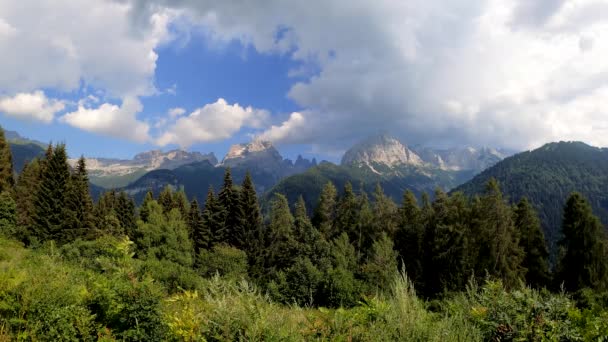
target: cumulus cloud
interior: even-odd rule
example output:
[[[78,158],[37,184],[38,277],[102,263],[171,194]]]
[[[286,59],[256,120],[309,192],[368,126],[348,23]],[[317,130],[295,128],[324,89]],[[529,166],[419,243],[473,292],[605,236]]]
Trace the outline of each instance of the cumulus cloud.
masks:
[[[292,118],[269,129],[268,134],[285,141],[335,144],[388,128],[409,143],[495,145],[516,148],[526,148],[542,142],[566,138],[577,139],[600,145],[608,145],[608,135],[597,135],[597,127],[605,127],[607,120],[594,110],[607,102],[602,90],[608,83],[608,7],[604,0],[543,0],[532,3],[528,0],[436,1],[421,0],[403,1],[294,1],[270,0],[255,4],[214,0],[202,1],[134,0],[134,18],[160,7],[168,7],[190,13],[194,22],[206,28],[211,38],[220,41],[238,40],[262,52],[287,54],[300,65],[291,72],[305,78],[292,86],[287,95],[304,109],[306,120],[296,128]],[[319,70],[318,74],[301,74],[303,70]]]
[[[109,103],[104,103],[96,108],[90,108],[80,104],[77,110],[63,115],[60,120],[72,126],[91,132],[139,142],[145,142],[149,140],[149,124],[138,120],[136,116],[142,110],[142,106],[139,100],[135,97],[126,97],[120,106]]]
[[[185,109],[180,107],[175,107],[177,108],[171,108],[168,112],[170,118],[176,118],[186,113],[186,111]]]
[[[18,93],[11,97],[0,97],[0,112],[1,112],[16,118],[22,118],[27,120],[40,121],[46,123],[52,122],[56,113],[61,111],[66,107],[62,101],[47,98],[43,91],[38,90],[31,93]]]
[[[198,142],[203,142],[216,141],[228,138],[243,128],[251,128],[258,129],[263,127],[269,118],[269,114],[266,110],[255,109],[251,107],[241,107],[238,103],[232,104],[227,103],[225,99],[220,98],[215,102],[204,106],[198,109],[186,116],[181,117],[172,125],[157,139],[157,143],[162,146],[170,144],[177,144],[184,148]]]

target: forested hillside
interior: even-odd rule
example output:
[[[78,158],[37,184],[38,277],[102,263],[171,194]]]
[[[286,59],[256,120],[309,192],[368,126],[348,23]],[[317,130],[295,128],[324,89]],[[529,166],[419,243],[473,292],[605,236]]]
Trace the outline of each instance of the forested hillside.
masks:
[[[569,194],[563,210],[561,253],[555,270],[549,269],[548,252],[538,216],[528,201],[507,202],[495,180],[488,181],[482,194],[472,199],[458,193],[450,195],[437,189],[431,202],[425,194],[419,202],[412,191],[404,191],[402,205],[397,205],[378,185],[372,192],[356,191],[348,181],[340,191],[330,182],[325,183],[311,216],[301,196],[291,208],[286,197],[278,193],[272,198],[267,215],[262,214],[252,177],[248,174],[237,184],[228,168],[217,191],[209,190],[204,205],[167,185],[157,196],[148,191],[140,206],[125,192],[107,191],[96,203],[91,200],[85,159],[81,158],[75,169],[69,169],[64,145],[49,146],[44,157],[30,162],[15,181],[12,168],[10,149],[0,134],[0,338],[6,340],[17,339],[43,341],[70,340],[184,341],[203,340],[346,340],[478,341],[487,340],[596,340],[608,337],[608,243],[603,227],[582,194]]]
[[[526,196],[537,210],[547,237],[551,244],[556,243],[560,237],[559,233],[562,220],[562,209],[569,194],[574,191],[578,191],[588,199],[593,209],[595,214],[599,216],[604,225],[608,225],[608,149],[602,149],[590,146],[580,142],[561,142],[548,144],[536,150],[520,153],[506,159],[483,172],[468,182],[458,187],[455,191],[462,191],[468,195],[481,194],[488,180],[492,178],[497,179],[500,183],[503,191],[510,200],[517,201]]]

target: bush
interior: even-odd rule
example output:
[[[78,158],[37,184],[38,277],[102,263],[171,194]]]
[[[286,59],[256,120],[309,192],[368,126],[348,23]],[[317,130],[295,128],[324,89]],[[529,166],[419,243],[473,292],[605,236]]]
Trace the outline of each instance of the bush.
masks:
[[[197,267],[200,274],[204,277],[210,277],[217,274],[228,278],[237,279],[243,279],[247,278],[247,273],[248,267],[247,260],[247,256],[245,252],[234,247],[223,245],[217,245],[219,246],[214,246],[212,250],[202,250],[198,256],[197,261]]]

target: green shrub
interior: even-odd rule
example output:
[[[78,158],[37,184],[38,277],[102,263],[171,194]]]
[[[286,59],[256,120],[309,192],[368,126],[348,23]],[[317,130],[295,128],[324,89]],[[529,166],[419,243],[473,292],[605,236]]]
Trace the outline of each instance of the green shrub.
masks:
[[[247,273],[248,267],[247,260],[247,256],[245,252],[234,247],[223,245],[217,245],[211,250],[202,250],[198,256],[197,261],[197,267],[200,274],[205,277],[210,277],[218,274],[225,277],[235,279],[240,279],[247,278]]]

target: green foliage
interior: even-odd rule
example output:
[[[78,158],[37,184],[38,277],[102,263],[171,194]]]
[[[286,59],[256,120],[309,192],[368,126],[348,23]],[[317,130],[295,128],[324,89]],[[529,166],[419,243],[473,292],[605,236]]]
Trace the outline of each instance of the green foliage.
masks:
[[[562,285],[569,291],[575,291],[587,287],[599,290],[608,289],[608,240],[599,219],[593,215],[591,207],[586,199],[580,193],[573,193],[569,197],[564,209],[563,228],[562,226],[563,239],[559,242],[560,250],[560,257],[557,269],[556,280],[558,284]]]
[[[242,207],[240,204],[240,195],[238,190],[234,186],[230,168],[227,168],[225,172],[223,185],[218,194],[218,200],[219,208],[221,208],[221,216],[222,227],[217,234],[223,238],[219,241],[230,245],[237,246],[241,244],[237,240],[238,232],[243,232],[243,216]]]
[[[526,283],[534,287],[542,287],[549,283],[550,278],[548,262],[549,253],[539,219],[534,209],[526,198],[522,198],[515,208],[514,211],[515,218],[514,219],[516,228],[519,232],[520,236],[520,247],[526,252],[522,262],[522,266],[526,273],[525,277]]]
[[[74,171],[68,184],[68,192],[65,199],[65,209],[66,217],[64,217],[65,225],[62,234],[62,240],[67,242],[74,240],[79,237],[86,237],[90,238],[94,236],[95,225],[95,221],[93,209],[93,203],[90,195],[88,178],[85,161],[84,157],[80,157],[78,161],[75,171]]]
[[[372,252],[371,256],[363,267],[363,273],[372,287],[378,290],[386,292],[390,290],[391,283],[394,277],[398,272],[397,259],[397,254],[394,250],[393,241],[384,233],[378,240],[373,243]]]
[[[4,130],[0,127],[0,192],[7,191],[11,191],[14,184],[13,166],[11,149],[5,137]]]
[[[15,237],[17,234],[17,220],[16,205],[14,200],[10,193],[6,191],[0,192],[0,235],[7,237]]]
[[[211,233],[208,226],[206,225],[199,207],[198,202],[195,198],[191,203],[190,206],[189,212],[187,216],[187,221],[189,236],[193,244],[195,255],[198,255],[202,249],[209,248],[211,240]]]
[[[223,245],[216,245],[210,250],[202,250],[198,256],[196,265],[200,274],[205,277],[210,277],[217,274],[228,278],[237,279],[242,279],[247,277],[247,271],[248,267],[247,262],[247,257],[246,253],[231,246]]]

